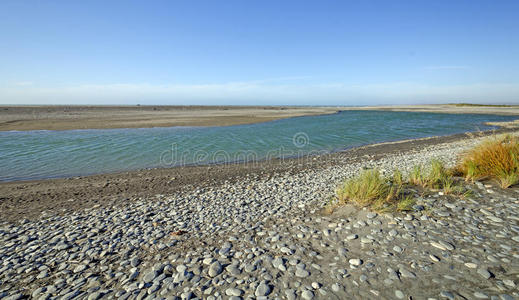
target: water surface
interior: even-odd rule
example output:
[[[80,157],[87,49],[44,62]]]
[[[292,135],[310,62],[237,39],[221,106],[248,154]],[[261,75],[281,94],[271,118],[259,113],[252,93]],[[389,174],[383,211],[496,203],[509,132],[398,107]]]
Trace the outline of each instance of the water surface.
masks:
[[[516,119],[512,116],[504,116],[473,114],[448,114],[413,112],[361,111],[345,111],[331,115],[300,117],[256,124],[221,127],[184,127],[125,129],[104,129],[53,131],[0,132],[0,181],[7,181],[65,177],[148,168],[258,159],[262,160],[270,157],[289,156],[320,152],[331,152],[362,145],[381,142],[490,129],[495,127],[483,125],[486,121],[506,121]]]

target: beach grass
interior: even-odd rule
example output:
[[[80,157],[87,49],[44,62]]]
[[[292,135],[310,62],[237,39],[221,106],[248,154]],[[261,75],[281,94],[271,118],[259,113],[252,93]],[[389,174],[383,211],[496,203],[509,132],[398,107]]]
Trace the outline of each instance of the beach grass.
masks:
[[[419,165],[414,166],[409,175],[409,183],[419,186],[423,188],[441,188],[445,186],[448,188],[452,186],[453,182],[451,174],[445,166],[443,162],[437,159],[433,159],[429,166]]]
[[[389,176],[384,176],[380,174],[379,170],[375,169],[363,171],[358,176],[348,179],[337,188],[335,205],[353,204],[360,207],[367,207],[375,211],[410,211],[416,202],[416,196],[434,192],[442,191],[446,195],[450,195],[469,196],[468,190],[458,183],[464,179],[454,177],[454,172],[447,168],[442,161],[435,159],[426,165],[415,165],[406,177],[398,168]]]
[[[366,170],[356,177],[346,180],[337,190],[337,199],[339,205],[344,204],[351,203],[361,207],[367,207],[379,211],[387,210],[393,208],[400,210],[407,210],[412,205],[413,201],[404,191],[404,180],[402,175],[399,171],[395,171],[391,177],[381,175],[378,169]]]
[[[391,186],[386,178],[383,178],[378,170],[374,169],[375,170],[368,170],[364,171],[357,177],[346,180],[342,186],[337,191],[338,200],[341,203],[353,202],[360,206],[370,206],[376,203],[384,200],[387,201],[391,200],[394,195],[390,188]]]
[[[519,183],[519,137],[510,135],[501,135],[488,138],[465,154],[457,168],[465,177],[467,180],[496,179],[502,188],[507,188]]]
[[[440,159],[433,159],[427,164],[415,165],[405,177],[401,171],[397,169],[389,176],[382,175],[378,169],[365,170],[355,177],[345,180],[338,188],[336,192],[336,199],[330,203],[336,205],[353,204],[360,207],[367,207],[375,211],[410,211],[415,203],[415,199],[418,194],[424,195],[434,192],[440,192],[444,195],[454,195],[468,198],[471,194],[471,190],[460,184],[463,180],[470,181],[490,178],[498,181],[501,187],[506,188],[519,184],[519,137],[511,135],[500,135],[485,139],[482,143],[465,153],[459,164],[452,168],[448,168]]]

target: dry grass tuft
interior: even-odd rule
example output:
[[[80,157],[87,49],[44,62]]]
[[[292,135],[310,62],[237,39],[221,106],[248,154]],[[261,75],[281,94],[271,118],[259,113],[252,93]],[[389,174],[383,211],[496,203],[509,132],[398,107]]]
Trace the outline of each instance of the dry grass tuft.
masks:
[[[496,136],[487,139],[471,150],[464,156],[460,165],[458,168],[463,174],[467,180],[475,180],[487,178],[495,178],[503,188],[507,188],[511,186],[519,183],[519,137],[510,135],[503,135],[501,136]]]
[[[410,204],[412,199],[406,199],[403,190],[403,185],[404,181],[402,175],[399,171],[395,171],[392,178],[382,176],[378,169],[363,171],[359,176],[346,180],[337,190],[337,196],[338,204],[352,203],[361,207],[370,207],[375,210],[380,211],[396,206],[398,210],[398,204],[405,199]],[[407,209],[409,205],[404,205],[400,207]]]
[[[440,160],[432,160],[428,166],[418,165],[413,168],[408,177],[404,177],[400,170],[395,170],[391,176],[382,176],[377,169],[364,171],[357,176],[347,180],[337,189],[335,201],[330,201],[330,206],[340,205],[348,203],[351,203],[361,207],[369,207],[373,210],[378,211],[406,211],[411,210],[416,201],[415,198],[416,191],[414,187],[418,186],[424,189],[443,189],[444,194],[469,195],[463,187],[458,185],[453,175]]]
[[[452,175],[447,169],[442,161],[436,159],[431,161],[428,167],[421,165],[414,166],[412,170],[409,175],[409,179],[410,183],[416,185],[420,186],[424,188],[441,188],[452,185]]]
[[[391,197],[390,186],[387,180],[380,175],[379,171],[375,169],[376,170],[368,170],[364,171],[357,177],[346,180],[342,186],[337,191],[338,199],[340,203],[354,202],[358,205],[363,207],[372,205],[381,199],[387,199]]]

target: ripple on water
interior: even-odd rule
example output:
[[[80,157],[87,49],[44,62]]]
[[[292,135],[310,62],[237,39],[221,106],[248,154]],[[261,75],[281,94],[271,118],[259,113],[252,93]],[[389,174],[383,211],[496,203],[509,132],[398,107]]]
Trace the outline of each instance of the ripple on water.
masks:
[[[328,152],[373,143],[438,135],[446,135],[469,131],[486,130],[493,128],[482,123],[492,121],[505,121],[514,120],[512,116],[481,115],[469,114],[460,115],[412,112],[353,111],[347,111],[331,115],[300,117],[263,123],[221,127],[184,127],[54,131],[0,132],[0,181],[24,180],[72,176],[155,167],[165,167],[177,165],[227,160],[243,160],[244,154],[257,159],[280,156],[292,156],[319,151]],[[295,146],[293,138],[295,134],[302,134],[303,139]]]

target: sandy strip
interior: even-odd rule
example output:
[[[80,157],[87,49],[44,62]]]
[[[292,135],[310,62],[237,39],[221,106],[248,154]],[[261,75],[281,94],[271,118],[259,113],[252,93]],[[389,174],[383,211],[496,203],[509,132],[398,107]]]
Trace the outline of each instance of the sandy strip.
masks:
[[[341,110],[370,110],[393,111],[420,112],[440,113],[463,114],[486,114],[509,115],[515,115],[519,116],[519,105],[499,106],[486,106],[470,105],[466,106],[453,104],[440,104],[436,105],[402,105],[380,106],[342,107]]]
[[[400,106],[373,106],[351,107],[300,107],[278,106],[0,106],[0,131],[55,130],[84,129],[127,128],[138,128],[184,126],[223,126],[264,122],[292,117],[327,114],[332,114],[342,110],[371,110],[450,113],[458,114],[473,113],[482,114],[519,115],[519,106],[467,106],[445,105],[402,105]]]
[[[0,131],[54,130],[87,129],[128,128],[170,127],[175,126],[223,126],[264,122],[280,119],[293,117],[336,113],[340,109],[332,107],[313,107],[249,106],[13,106],[0,106]]]

